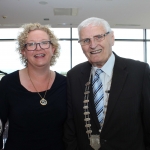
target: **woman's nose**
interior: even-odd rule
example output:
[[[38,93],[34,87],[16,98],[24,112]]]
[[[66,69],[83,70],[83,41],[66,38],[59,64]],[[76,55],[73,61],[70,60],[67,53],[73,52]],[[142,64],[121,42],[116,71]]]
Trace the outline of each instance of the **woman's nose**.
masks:
[[[41,48],[40,43],[37,43],[36,46],[36,50],[41,50]]]

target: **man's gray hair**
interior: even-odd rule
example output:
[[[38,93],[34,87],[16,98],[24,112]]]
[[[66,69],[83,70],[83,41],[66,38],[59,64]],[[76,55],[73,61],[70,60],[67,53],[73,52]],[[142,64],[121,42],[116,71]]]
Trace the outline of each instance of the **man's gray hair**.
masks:
[[[111,30],[109,23],[103,19],[94,17],[90,17],[92,18],[89,18],[81,22],[78,27],[78,36],[82,28],[86,27],[90,25],[95,26],[100,26],[105,27],[103,28],[107,31],[105,32],[110,32]]]

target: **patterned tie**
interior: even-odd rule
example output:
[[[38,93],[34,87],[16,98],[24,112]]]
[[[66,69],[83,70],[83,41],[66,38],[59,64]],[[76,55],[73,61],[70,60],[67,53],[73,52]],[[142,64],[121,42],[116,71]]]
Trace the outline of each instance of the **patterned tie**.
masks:
[[[103,87],[102,83],[100,79],[100,75],[103,71],[101,69],[97,69],[95,73],[95,74],[92,84],[93,89],[94,101],[97,115],[100,125],[103,121],[103,116],[104,98]]]

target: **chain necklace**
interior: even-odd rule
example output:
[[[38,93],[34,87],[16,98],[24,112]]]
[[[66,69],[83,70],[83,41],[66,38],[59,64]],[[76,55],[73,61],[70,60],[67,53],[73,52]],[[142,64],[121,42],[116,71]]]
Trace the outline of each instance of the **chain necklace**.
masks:
[[[47,86],[47,90],[46,90],[43,98],[41,95],[37,90],[33,83],[33,81],[32,81],[30,76],[29,73],[28,69],[27,68],[29,78],[34,88],[40,97],[41,97],[40,104],[44,106],[45,105],[47,105],[47,100],[45,98],[48,88],[50,81],[51,76],[51,72],[50,70],[49,81]]]
[[[84,99],[83,104],[84,102],[84,107],[83,105],[85,119],[84,120],[85,122],[86,132],[90,141],[90,145],[94,150],[98,150],[101,147],[100,142],[100,136],[98,135],[93,135],[92,132],[90,120],[91,120],[90,116],[89,105],[88,107],[89,100],[90,88],[91,80],[92,72],[92,68],[91,68],[89,80],[85,85]],[[104,119],[105,119],[106,112],[107,108],[108,101],[106,101],[104,105]],[[104,121],[100,124],[99,134],[100,133],[101,133],[102,128],[104,123]]]

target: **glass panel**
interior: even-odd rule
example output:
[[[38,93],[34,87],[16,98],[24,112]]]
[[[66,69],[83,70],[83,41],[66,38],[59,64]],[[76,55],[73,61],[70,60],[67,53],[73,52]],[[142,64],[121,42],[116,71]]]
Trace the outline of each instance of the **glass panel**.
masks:
[[[19,32],[20,32],[24,29],[20,28],[4,28],[6,29],[2,28],[4,29],[0,29],[0,39],[16,39],[19,34]],[[70,38],[70,28],[50,28],[50,30],[52,30],[57,37],[57,38],[61,39],[59,38]]]
[[[74,39],[78,39],[79,38],[78,35],[78,29],[76,28],[72,28],[72,38]]]
[[[124,42],[116,41],[113,47],[112,48],[115,53],[120,56],[126,58],[130,58],[135,60],[144,61],[143,45],[143,42]]]
[[[53,33],[57,36],[56,37],[60,39],[61,38],[65,39],[66,38],[70,39],[70,28],[51,28],[49,29],[55,32]]]
[[[117,28],[113,29],[115,28],[111,29],[114,31],[115,39],[143,39],[143,29],[115,29]],[[72,28],[72,38],[77,38],[78,40],[78,32],[77,28]]]
[[[72,67],[73,67],[78,64],[83,62],[87,61],[87,59],[82,50],[80,44],[76,41],[72,41]]]
[[[150,29],[148,29],[146,30],[147,34],[146,32],[147,35],[147,39],[150,39]]]
[[[1,46],[0,53],[0,70],[7,73],[10,73],[16,70],[19,70],[25,67],[21,64],[20,58],[19,60],[19,55],[16,51],[17,46],[16,41],[6,41],[4,42],[0,42],[0,48]],[[52,70],[54,70],[60,73],[64,74],[71,68],[70,65],[70,41],[59,41],[60,45],[61,45],[60,56],[57,61],[55,65],[52,68]]]
[[[10,73],[16,70],[19,70],[25,67],[21,64],[21,61],[20,61],[18,52],[16,51],[17,45],[16,41],[2,41],[4,42],[0,42],[0,48],[1,46],[0,51],[0,70],[7,73]]]
[[[50,68],[53,68],[51,69],[65,75],[68,70],[70,70],[71,66],[70,61],[71,63],[70,50],[70,41],[59,41],[61,48],[60,52],[60,56],[57,60],[56,64]]]
[[[150,66],[150,42],[147,42],[147,62]]]
[[[111,29],[114,31],[115,39],[143,39],[143,29]]]
[[[21,28],[2,28],[4,29],[0,29],[0,39],[17,39],[17,37],[19,34],[23,29]]]

